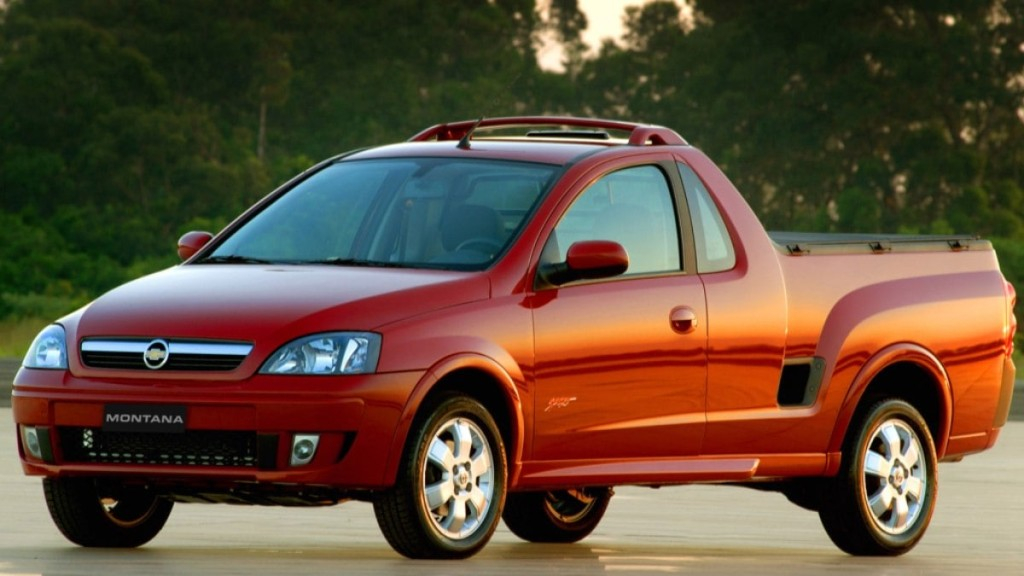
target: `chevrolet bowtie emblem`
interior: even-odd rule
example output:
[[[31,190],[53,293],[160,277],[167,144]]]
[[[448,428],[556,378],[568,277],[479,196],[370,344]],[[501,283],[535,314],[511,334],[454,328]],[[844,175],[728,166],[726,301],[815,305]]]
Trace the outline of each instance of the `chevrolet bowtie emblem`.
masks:
[[[169,346],[167,342],[163,340],[154,340],[148,346],[143,356],[143,360],[146,367],[155,370],[164,366],[169,358]]]

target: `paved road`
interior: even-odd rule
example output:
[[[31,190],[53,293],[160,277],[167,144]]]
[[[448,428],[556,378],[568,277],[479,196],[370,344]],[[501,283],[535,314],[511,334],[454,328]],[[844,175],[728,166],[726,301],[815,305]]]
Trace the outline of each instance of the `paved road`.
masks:
[[[1024,422],[1010,422],[995,449],[954,464],[942,464],[939,504],[928,534],[912,553],[896,559],[854,558],[838,552],[826,537],[815,515],[788,504],[781,496],[732,487],[692,486],[659,489],[619,488],[604,521],[590,538],[575,545],[537,545],[520,542],[502,526],[483,553],[462,562],[415,562],[404,559],[390,550],[378,531],[369,504],[353,503],[322,509],[261,508],[220,505],[178,505],[163,532],[145,548],[121,551],[77,548],[64,540],[48,518],[38,479],[22,476],[17,461],[9,408],[0,408],[0,493],[4,502],[0,518],[0,575],[55,574],[153,575],[193,574],[415,574],[557,574],[564,576],[602,572],[621,574],[679,573],[690,574],[956,574],[1024,574]]]

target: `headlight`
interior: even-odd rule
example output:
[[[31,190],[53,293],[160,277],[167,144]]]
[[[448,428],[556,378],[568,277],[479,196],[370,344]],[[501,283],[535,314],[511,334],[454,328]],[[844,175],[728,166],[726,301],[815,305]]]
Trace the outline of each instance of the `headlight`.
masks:
[[[54,324],[49,326],[42,330],[32,343],[23,361],[23,366],[27,368],[52,369],[66,370],[68,366],[65,330],[62,326]]]
[[[371,373],[375,371],[380,352],[381,336],[375,333],[355,332],[340,332],[315,335],[298,339],[287,344],[276,351],[261,367],[260,372],[266,374],[315,374],[326,375]]]

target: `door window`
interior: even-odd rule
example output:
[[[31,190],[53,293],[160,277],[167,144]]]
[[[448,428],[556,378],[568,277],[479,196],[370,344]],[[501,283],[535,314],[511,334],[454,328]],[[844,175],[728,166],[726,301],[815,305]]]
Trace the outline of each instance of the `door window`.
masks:
[[[688,205],[692,216],[698,271],[702,273],[713,273],[732,269],[736,262],[735,252],[729,233],[715,204],[703,183],[694,171],[688,165],[677,163],[683,181]]]
[[[619,243],[626,249],[629,259],[628,275],[659,273],[681,270],[680,246],[676,213],[669,184],[663,172],[655,166],[640,166],[617,171],[604,176],[595,182],[579,196],[556,227],[545,248],[545,259],[556,262],[565,261],[567,249],[574,243],[583,240],[609,240]]]

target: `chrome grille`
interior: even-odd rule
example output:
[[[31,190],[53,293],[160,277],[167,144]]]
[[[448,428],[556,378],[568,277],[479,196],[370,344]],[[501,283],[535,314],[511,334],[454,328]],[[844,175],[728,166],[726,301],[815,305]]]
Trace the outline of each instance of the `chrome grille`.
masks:
[[[145,355],[154,342],[165,344],[167,349],[167,360],[160,367],[152,369],[186,371],[230,371],[238,367],[252,350],[252,345],[247,343],[169,340],[125,339],[86,339],[81,344],[81,358],[84,365],[95,368],[138,370],[146,370],[151,369],[145,362]]]
[[[181,433],[140,433],[108,432],[98,428],[60,427],[59,434],[64,460],[70,463],[140,464],[183,466],[256,467],[258,463],[257,434],[243,431],[208,431],[194,430]]]

